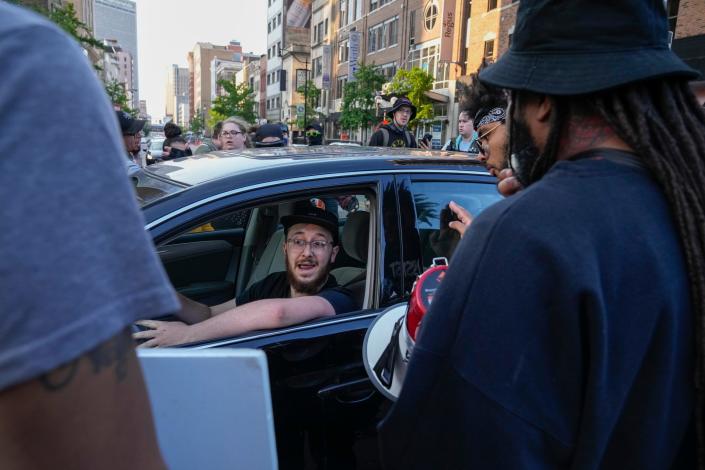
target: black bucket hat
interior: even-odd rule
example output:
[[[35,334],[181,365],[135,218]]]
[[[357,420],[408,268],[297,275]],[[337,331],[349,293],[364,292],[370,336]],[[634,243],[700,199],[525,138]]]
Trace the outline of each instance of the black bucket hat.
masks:
[[[668,45],[669,34],[664,0],[522,0],[517,11],[517,20],[510,50],[498,60],[480,73],[480,81],[503,88],[555,95],[575,95],[595,92],[646,79],[668,76],[677,76],[694,80],[699,74],[688,66],[671,51]]]
[[[399,97],[392,97],[392,107],[389,112],[393,116],[395,112],[401,108],[401,107],[406,106],[411,109],[411,114],[410,121],[414,119],[416,115],[417,111],[416,107],[413,104],[410,99],[404,96]]]

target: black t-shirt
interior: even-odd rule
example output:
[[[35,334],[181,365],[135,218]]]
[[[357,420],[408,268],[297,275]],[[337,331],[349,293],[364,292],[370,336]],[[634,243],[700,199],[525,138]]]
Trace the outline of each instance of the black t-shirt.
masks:
[[[418,146],[409,130],[405,128],[403,130],[392,124],[386,124],[379,129],[371,136],[368,146],[375,146],[400,147],[417,148]],[[388,137],[389,138],[385,139],[385,131]]]
[[[290,287],[286,272],[277,272],[269,275],[251,286],[237,297],[236,302],[238,306],[251,302],[265,299],[290,298]],[[320,292],[316,295],[325,299],[332,305],[336,314],[340,314],[358,310],[359,308],[351,292],[347,289],[338,285],[337,280],[331,275],[329,275],[327,281]]]

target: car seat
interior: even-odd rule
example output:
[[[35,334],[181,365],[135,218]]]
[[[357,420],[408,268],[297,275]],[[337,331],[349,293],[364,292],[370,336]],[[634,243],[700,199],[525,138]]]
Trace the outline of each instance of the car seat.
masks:
[[[353,259],[361,263],[364,267],[343,266],[334,269],[330,272],[336,279],[339,284],[351,290],[357,301],[358,305],[362,306],[365,290],[366,273],[369,238],[369,231],[370,215],[368,211],[350,212],[343,228],[341,239],[341,244],[344,251]]]

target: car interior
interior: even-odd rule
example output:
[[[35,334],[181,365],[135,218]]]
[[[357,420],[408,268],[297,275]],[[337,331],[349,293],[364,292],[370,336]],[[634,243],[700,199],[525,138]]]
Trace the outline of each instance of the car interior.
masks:
[[[361,308],[371,308],[370,284],[368,264],[373,255],[374,245],[369,243],[374,234],[371,215],[375,202],[370,194],[359,191],[353,194],[333,194],[299,195],[286,199],[220,214],[188,230],[159,247],[158,251],[168,276],[178,292],[194,300],[210,305],[215,305],[231,299],[270,274],[286,270],[283,246],[285,240],[283,227],[280,222],[281,217],[292,213],[296,201],[307,199],[320,207],[335,213],[339,220],[339,238],[341,247],[331,272],[339,284],[351,290]]]

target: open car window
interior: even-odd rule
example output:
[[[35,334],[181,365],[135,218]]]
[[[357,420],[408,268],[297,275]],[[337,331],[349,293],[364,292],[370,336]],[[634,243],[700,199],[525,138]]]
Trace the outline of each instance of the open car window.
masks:
[[[369,242],[373,232],[370,223],[375,201],[369,190],[350,190],[310,194],[298,194],[257,205],[235,208],[194,224],[158,249],[166,271],[178,292],[194,300],[209,305],[216,305],[235,298],[257,282],[274,273],[287,271],[283,246],[285,242],[284,231],[280,221],[283,216],[291,214],[297,201],[306,200],[338,216],[340,248],[330,272],[339,284],[352,292],[358,305],[365,308],[372,304],[368,280],[371,247]]]

